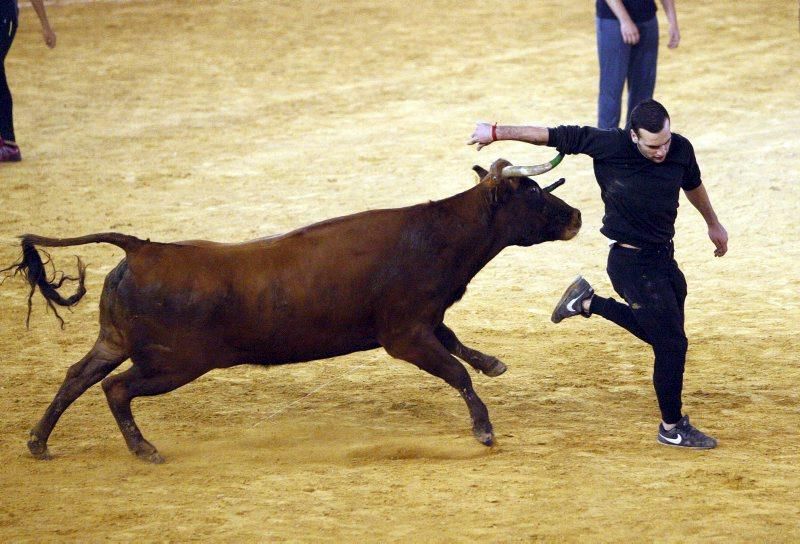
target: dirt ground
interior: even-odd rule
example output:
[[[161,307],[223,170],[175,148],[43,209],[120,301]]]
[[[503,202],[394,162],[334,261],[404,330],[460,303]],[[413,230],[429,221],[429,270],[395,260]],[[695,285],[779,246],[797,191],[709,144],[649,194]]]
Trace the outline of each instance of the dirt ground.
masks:
[[[490,409],[499,444],[490,450],[472,439],[466,406],[449,386],[380,350],[279,369],[244,367],[213,372],[174,393],[133,403],[138,424],[168,461],[151,467],[129,455],[99,387],[93,387],[66,412],[49,441],[54,460],[35,461],[25,447],[28,431],[50,403],[68,367],[85,353],[95,339],[101,281],[123,254],[113,246],[86,246],[53,252],[60,269],[72,271],[76,253],[88,263],[88,293],[61,329],[38,295],[26,330],[27,288],[19,277],[0,286],[0,540],[7,542],[83,541],[350,542],[529,542],[533,541],[800,542],[800,371],[798,367],[800,231],[800,47],[796,1],[730,2],[679,2],[682,44],[672,52],[662,45],[657,94],[672,113],[673,129],[693,141],[712,201],[731,238],[729,255],[716,260],[701,217],[682,196],[676,254],[688,279],[687,327],[690,343],[683,404],[695,423],[721,441],[716,451],[688,452],[656,445],[657,407],[651,381],[650,348],[600,318],[551,325],[548,314],[565,287],[580,271],[605,295],[612,291],[605,273],[605,241],[598,231],[603,210],[588,157],[571,157],[540,181],[568,178],[559,195],[583,211],[585,227],[576,240],[506,250],[476,277],[463,300],[448,312],[447,322],[467,344],[505,360],[510,371],[495,379],[474,375],[475,387]],[[500,155],[516,163],[544,162],[553,150],[502,142],[477,153],[465,144],[477,120],[548,125],[594,123],[597,79],[592,2],[561,1],[380,1],[162,1],[53,4],[49,10],[59,46],[46,50],[33,11],[23,5],[20,30],[7,62],[23,163],[0,165],[0,268],[18,258],[17,234],[70,236],[114,230],[162,241],[201,238],[233,242],[279,233],[316,221],[367,209],[403,206],[450,196],[473,185],[472,164],[487,166]]]

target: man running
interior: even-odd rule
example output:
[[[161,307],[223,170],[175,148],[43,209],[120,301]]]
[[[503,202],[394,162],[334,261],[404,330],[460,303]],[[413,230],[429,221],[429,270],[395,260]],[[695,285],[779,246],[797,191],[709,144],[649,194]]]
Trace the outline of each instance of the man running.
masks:
[[[553,147],[565,154],[587,154],[593,158],[595,177],[600,187],[605,209],[601,231],[610,241],[607,271],[615,290],[628,304],[596,295],[588,282],[580,276],[569,286],[554,310],[551,319],[555,324],[569,317],[599,315],[617,324],[652,346],[655,356],[653,379],[662,419],[658,429],[657,441],[666,445],[700,449],[714,448],[717,441],[691,425],[687,416],[682,414],[681,395],[688,342],[684,329],[684,303],[687,292],[686,281],[674,258],[674,227],[681,189],[707,223],[709,237],[715,246],[714,256],[722,257],[727,251],[728,234],[718,220],[703,185],[692,145],[686,138],[671,132],[669,114],[661,104],[653,100],[644,100],[631,111],[631,130],[568,126],[550,128],[527,126],[501,126],[479,123],[468,144],[477,144],[478,150],[497,140],[514,140]]]

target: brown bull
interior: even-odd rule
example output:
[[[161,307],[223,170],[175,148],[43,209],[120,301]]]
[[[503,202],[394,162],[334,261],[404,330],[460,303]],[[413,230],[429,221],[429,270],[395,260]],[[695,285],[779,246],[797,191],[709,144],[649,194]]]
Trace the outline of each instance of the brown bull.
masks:
[[[164,461],[154,446],[144,439],[131,414],[132,398],[162,394],[188,383],[211,370],[246,363],[272,365],[316,360],[379,347],[446,381],[462,395],[469,409],[476,438],[485,445],[493,444],[493,432],[486,407],[474,391],[469,375],[454,355],[491,377],[503,373],[506,367],[501,361],[464,346],[443,322],[445,310],[464,295],[468,282],[505,247],[574,238],[581,226],[580,212],[549,193],[554,185],[543,190],[532,180],[506,168],[509,162],[496,161],[489,172],[476,167],[483,180],[475,187],[447,199],[399,209],[376,210],[328,220],[281,235],[238,244],[191,241],[160,244],[113,232],[61,239],[28,235],[22,236],[23,260],[11,267],[25,275],[32,286],[29,301],[37,287],[50,305],[73,306],[84,295],[84,268],[79,259],[79,292],[65,299],[55,290],[63,283],[48,279],[36,246],[54,247],[106,242],[124,249],[126,257],[107,275],[100,301],[100,334],[91,350],[70,368],[56,396],[30,434],[29,449],[36,458],[48,458],[47,441],[59,417],[87,388],[101,380],[109,406],[132,453],[151,462]],[[129,357],[133,364],[127,371],[106,377]]]

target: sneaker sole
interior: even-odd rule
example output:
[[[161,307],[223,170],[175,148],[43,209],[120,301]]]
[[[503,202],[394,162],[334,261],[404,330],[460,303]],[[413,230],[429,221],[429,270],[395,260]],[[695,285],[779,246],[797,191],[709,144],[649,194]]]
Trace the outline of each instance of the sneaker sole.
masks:
[[[582,276],[578,276],[567,289],[562,296],[556,305],[555,309],[551,315],[551,321],[556,324],[561,322],[567,317],[572,317],[570,316],[563,316],[559,317],[557,314],[558,309],[562,307],[570,297],[572,293],[572,285],[576,283]],[[578,313],[573,315],[579,315]]]
[[[712,446],[689,446],[681,444],[674,444],[667,442],[662,441],[657,438],[657,443],[662,445],[675,448],[695,450],[703,450],[714,449],[716,446],[716,444]]]

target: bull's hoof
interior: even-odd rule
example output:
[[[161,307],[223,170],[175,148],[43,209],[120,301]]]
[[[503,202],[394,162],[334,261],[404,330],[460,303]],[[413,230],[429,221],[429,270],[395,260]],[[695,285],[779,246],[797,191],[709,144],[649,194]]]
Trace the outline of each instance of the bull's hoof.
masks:
[[[162,464],[165,460],[151,443],[144,441],[131,451],[140,459],[153,464]]]
[[[482,430],[474,429],[473,432],[476,439],[482,444],[486,446],[490,447],[494,445],[494,436],[492,430]]]
[[[501,361],[495,358],[493,358],[490,364],[483,371],[484,374],[490,377],[496,377],[501,375],[507,370],[507,366]]]
[[[28,448],[34,458],[41,460],[49,460],[53,458],[49,453],[46,442],[43,441],[34,435],[31,435],[29,440],[27,443]]]
[[[155,451],[146,454],[145,452],[135,453],[138,458],[144,461],[154,464],[161,464],[165,462],[165,459],[161,456],[159,452]]]

